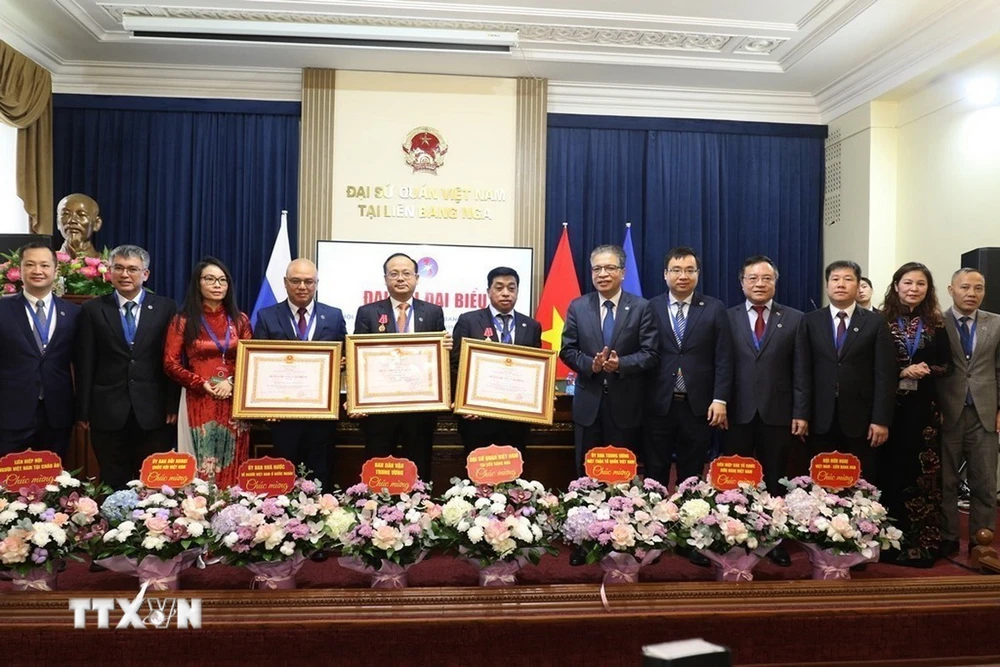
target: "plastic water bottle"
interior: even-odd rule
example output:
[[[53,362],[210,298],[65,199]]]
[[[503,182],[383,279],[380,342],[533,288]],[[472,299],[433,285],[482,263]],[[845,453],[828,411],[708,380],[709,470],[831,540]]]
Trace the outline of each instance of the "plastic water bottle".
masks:
[[[575,372],[570,371],[567,375],[565,383],[565,393],[572,396],[575,395],[575,385],[577,376]]]

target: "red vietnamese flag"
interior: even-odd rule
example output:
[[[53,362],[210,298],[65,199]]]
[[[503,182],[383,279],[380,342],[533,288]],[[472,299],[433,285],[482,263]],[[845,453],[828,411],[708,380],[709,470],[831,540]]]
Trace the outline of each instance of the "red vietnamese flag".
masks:
[[[535,317],[540,323],[542,328],[542,348],[559,351],[561,347],[561,339],[568,306],[572,300],[581,296],[580,289],[570,247],[566,223],[563,223],[563,230],[541,294]],[[570,369],[560,360],[557,365],[557,378],[565,379]]]

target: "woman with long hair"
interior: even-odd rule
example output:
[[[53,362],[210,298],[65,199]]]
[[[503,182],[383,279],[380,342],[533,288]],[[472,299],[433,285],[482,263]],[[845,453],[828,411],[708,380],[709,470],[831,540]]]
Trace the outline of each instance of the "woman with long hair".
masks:
[[[192,271],[187,297],[181,310],[173,319],[167,332],[164,354],[164,369],[167,375],[186,390],[185,405],[190,438],[200,470],[214,471],[216,482],[223,488],[236,484],[239,465],[249,457],[249,434],[245,427],[232,419],[232,396],[237,340],[253,338],[249,318],[237,308],[230,272],[220,260],[205,256]]]
[[[886,292],[882,312],[890,328],[900,368],[894,417],[887,441],[878,449],[877,484],[882,490],[882,502],[903,533],[903,549],[899,552],[886,554],[882,560],[915,567],[931,567],[940,551],[941,463],[940,433],[941,417],[938,407],[935,378],[950,374],[952,370],[951,351],[930,270],[921,263],[909,262],[897,269]]]

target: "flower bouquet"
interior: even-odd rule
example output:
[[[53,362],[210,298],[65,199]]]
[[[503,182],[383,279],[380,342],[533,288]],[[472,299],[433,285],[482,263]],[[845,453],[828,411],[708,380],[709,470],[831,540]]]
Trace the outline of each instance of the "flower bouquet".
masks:
[[[58,296],[69,295],[101,295],[110,293],[114,289],[112,283],[107,280],[109,269],[108,249],[104,248],[101,257],[78,257],[74,259],[64,252],[57,252],[56,280],[53,289]],[[4,260],[0,265],[0,292],[5,295],[16,294],[22,287],[19,251],[6,254],[0,253],[0,257]]]
[[[656,480],[635,478],[630,483],[606,484],[585,476],[570,483],[568,491],[560,499],[559,512],[562,536],[567,543],[582,548],[587,554],[587,563],[601,562],[605,583],[636,583],[639,569],[655,560],[669,545],[665,523],[669,518],[668,491]]]
[[[179,588],[178,573],[196,563],[210,539],[208,515],[215,493],[214,487],[199,479],[194,479],[191,483],[176,489],[166,485],[159,488],[146,487],[138,480],[129,481],[129,488],[110,494],[101,505],[101,514],[111,527],[101,538],[91,540],[91,553],[95,563],[109,570],[137,575],[140,585],[147,582],[152,590],[174,590]]]
[[[270,497],[245,491],[236,485],[225,491],[211,520],[212,554],[228,564],[247,568],[255,575],[254,584],[267,589],[290,589],[296,587],[295,576],[308,557],[319,547],[324,534],[330,532],[348,517],[333,494],[323,494],[319,482],[297,477],[291,493]]]
[[[63,470],[50,484],[42,487],[34,485],[13,489],[0,487],[0,576],[13,580],[13,589],[19,591],[31,590],[54,591],[60,561],[65,558],[82,559],[78,556],[87,541],[102,534],[108,526],[99,515],[99,507],[95,499],[101,491],[90,484],[84,484]]]
[[[481,586],[502,586],[515,584],[517,572],[527,561],[537,565],[542,553],[557,554],[550,540],[558,530],[553,512],[558,504],[558,498],[546,490],[540,482],[519,479],[495,485],[477,485],[466,479],[453,478],[451,487],[445,494],[441,510],[442,536],[448,546],[457,549],[462,558],[474,564],[480,569],[479,582]]]
[[[347,489],[344,504],[355,512],[357,523],[340,536],[340,550],[345,555],[338,560],[343,567],[371,575],[371,588],[402,588],[407,586],[407,570],[425,557],[429,549],[442,541],[440,536],[442,508],[431,500],[429,485],[417,479],[408,493],[396,495],[371,490],[367,485],[360,483]]]
[[[862,478],[853,486],[838,490],[825,489],[806,475],[789,480],[780,480],[789,489],[784,498],[788,519],[788,534],[808,551],[813,568],[812,578],[817,579],[849,579],[851,566],[878,559],[880,549],[900,548],[901,531],[891,525],[886,509],[879,503],[880,491]]]
[[[680,484],[668,503],[666,513],[672,524],[670,534],[674,543],[693,547],[716,565],[716,579],[726,581],[752,581],[752,569],[786,534],[786,515],[782,498],[768,495],[762,484],[756,487],[748,483],[741,483],[739,488],[721,491],[697,477],[691,477]]]

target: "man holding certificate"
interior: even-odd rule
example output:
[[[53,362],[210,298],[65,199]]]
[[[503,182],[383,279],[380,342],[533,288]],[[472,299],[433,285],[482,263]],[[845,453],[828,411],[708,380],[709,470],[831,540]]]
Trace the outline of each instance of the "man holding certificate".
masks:
[[[483,340],[537,348],[541,347],[541,326],[539,322],[514,310],[518,295],[519,276],[515,269],[507,267],[497,267],[490,271],[487,277],[490,305],[486,308],[464,313],[458,317],[454,330],[454,345],[451,355],[451,364],[453,385],[457,375],[462,339]],[[529,428],[527,423],[466,415],[458,418],[457,427],[467,454],[474,449],[491,445],[513,445],[523,452]]]
[[[355,322],[354,334],[374,334],[446,332],[442,307],[417,299],[413,295],[419,279],[417,262],[406,254],[397,253],[390,256],[383,264],[383,275],[389,298],[358,307]],[[400,413],[369,415],[354,413],[351,417],[362,417],[361,426],[365,441],[365,454],[367,458],[393,455],[399,445],[402,456],[416,462],[421,479],[430,480],[433,436],[436,425],[436,415],[431,412]],[[452,350],[452,337],[445,333],[444,350]]]
[[[316,265],[308,259],[296,259],[289,264],[284,278],[287,300],[259,311],[253,338],[265,340],[344,342],[347,334],[345,319],[340,309],[314,301],[318,282]],[[329,455],[337,422],[330,420],[283,420],[270,423],[275,456],[286,458],[296,465],[303,464],[327,487],[330,483]]]

